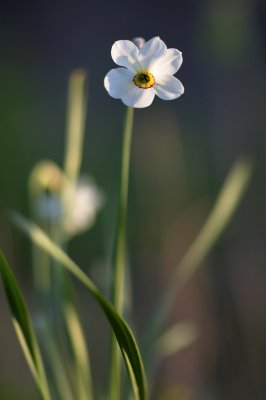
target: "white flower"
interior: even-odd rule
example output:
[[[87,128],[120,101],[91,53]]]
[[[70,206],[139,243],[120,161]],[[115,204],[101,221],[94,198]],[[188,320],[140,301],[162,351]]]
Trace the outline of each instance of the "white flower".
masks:
[[[98,212],[103,207],[104,199],[102,192],[91,178],[83,177],[78,182],[73,193],[72,202],[72,206],[68,214],[65,219],[64,223],[65,231],[71,236],[81,233],[85,231],[91,227],[94,223]]]
[[[64,208],[62,204],[62,196],[51,193],[45,193],[36,199],[35,205],[37,214],[41,219],[49,221],[53,220],[59,222],[63,217],[63,224],[64,230],[70,238],[85,231],[91,227],[94,223],[98,213],[104,204],[104,196],[102,192],[95,183],[91,177],[81,177],[74,188],[70,185],[65,189],[69,192],[67,197],[70,202],[67,207],[67,212],[64,212]]]
[[[111,54],[115,63],[121,67],[109,71],[104,80],[104,85],[110,96],[117,99],[121,99],[124,104],[130,107],[141,108],[149,106],[153,101],[155,94],[163,100],[169,100],[176,99],[184,93],[184,88],[181,82],[173,76],[178,70],[182,63],[182,53],[176,49],[167,49],[166,45],[158,36],[148,41],[140,49],[132,42],[128,40],[120,40],[115,42],[112,47]]]

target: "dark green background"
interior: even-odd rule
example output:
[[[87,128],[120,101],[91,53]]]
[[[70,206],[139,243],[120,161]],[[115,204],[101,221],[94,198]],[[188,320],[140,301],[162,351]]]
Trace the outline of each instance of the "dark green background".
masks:
[[[93,229],[71,242],[70,253],[100,286],[109,260],[115,216],[115,205],[118,181],[122,131],[125,108],[121,102],[108,96],[103,86],[103,77],[114,65],[110,56],[110,49],[115,40],[142,36],[147,39],[159,35],[169,47],[175,47],[183,52],[184,62],[177,76],[185,86],[185,95],[176,101],[164,102],[158,99],[147,109],[136,110],[135,117],[129,199],[128,245],[133,279],[133,302],[137,336],[142,337],[146,319],[169,273],[196,235],[229,169],[238,156],[246,154],[254,160],[255,170],[251,185],[232,223],[198,273],[178,298],[170,320],[188,318],[197,322],[201,330],[200,338],[194,345],[161,365],[158,377],[157,392],[169,385],[181,384],[180,395],[181,400],[201,399],[258,400],[266,397],[265,377],[266,365],[266,303],[265,286],[266,278],[265,145],[266,112],[265,58],[266,18],[265,2],[257,0],[237,0],[165,1],[161,4],[139,2],[39,1],[11,2],[0,8],[0,243],[16,273],[32,310],[36,311],[30,275],[30,245],[11,225],[6,215],[8,209],[13,208],[28,216],[27,180],[32,168],[39,159],[49,158],[61,165],[63,160],[67,85],[69,73],[76,68],[85,68],[89,75],[88,117],[82,170],[93,175],[106,194],[106,206]],[[0,397],[5,400],[20,399],[35,399],[37,395],[14,334],[2,288],[0,294]],[[80,289],[84,320],[94,349],[92,353],[95,379],[99,388],[103,385],[101,371],[106,368],[106,339],[97,332],[109,329],[86,291]]]

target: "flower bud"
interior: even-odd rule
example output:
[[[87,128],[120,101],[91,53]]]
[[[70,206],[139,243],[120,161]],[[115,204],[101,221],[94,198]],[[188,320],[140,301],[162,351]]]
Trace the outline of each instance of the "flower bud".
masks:
[[[141,37],[137,37],[133,39],[133,42],[138,48],[139,49],[144,46],[145,42],[145,39]]]

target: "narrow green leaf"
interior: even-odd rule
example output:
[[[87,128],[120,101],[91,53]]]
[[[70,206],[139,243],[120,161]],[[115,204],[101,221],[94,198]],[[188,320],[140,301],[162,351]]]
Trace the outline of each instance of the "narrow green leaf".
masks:
[[[154,344],[159,333],[173,304],[177,294],[185,285],[199,268],[203,260],[211,250],[231,220],[248,186],[251,177],[253,166],[250,160],[240,157],[235,163],[229,172],[206,221],[198,234],[181,260],[177,265],[169,280],[166,288],[158,303],[154,313],[149,323],[149,327],[145,342],[145,365],[149,367],[154,353]]]
[[[68,333],[70,343],[74,359],[75,367],[75,372],[76,390],[77,396],[79,400],[93,400],[92,387],[92,383],[90,366],[87,347],[80,319],[76,308],[73,303],[67,301],[64,305],[64,317]]]
[[[64,229],[64,220],[73,208],[73,192],[79,178],[82,159],[82,153],[84,141],[87,103],[88,79],[85,71],[79,69],[73,71],[70,76],[68,90],[68,99],[67,122],[64,170],[65,175],[69,181],[69,187],[65,187],[61,200],[61,204],[64,211],[60,222],[62,231],[61,234],[61,240],[57,240],[57,244],[62,247],[66,248],[68,236]],[[89,358],[89,354],[83,333],[82,326],[74,296],[74,288],[66,275],[66,271],[60,269],[61,281],[64,296],[61,300],[64,318],[67,329],[73,357],[75,382],[77,397],[80,400],[93,400],[92,387],[92,383]]]
[[[174,324],[161,335],[157,341],[156,346],[159,353],[161,357],[165,358],[171,356],[184,349],[190,345],[195,342],[199,335],[199,330],[196,324],[190,321],[181,321],[183,322],[178,322]]]
[[[16,225],[29,236],[33,242],[52,256],[77,278],[80,282],[84,284],[94,297],[104,312],[113,330],[122,353],[128,372],[131,381],[133,393],[136,400],[147,400],[147,390],[145,373],[141,357],[135,338],[130,328],[126,322],[116,311],[111,303],[101,292],[91,280],[68,255],[47,236],[40,228],[17,213],[13,213],[12,218]]]
[[[72,384],[73,380],[69,378],[71,377],[68,369],[67,364],[63,358],[63,355],[60,351],[60,347],[56,339],[52,333],[46,319],[41,318],[38,325],[39,331],[40,336],[41,334],[42,342],[44,345],[44,349],[47,359],[49,363],[50,370],[51,380],[54,384],[56,393],[52,394],[57,398],[64,400],[75,400],[78,398],[73,395]]]
[[[50,394],[44,369],[40,351],[36,336],[33,327],[25,301],[19,287],[13,274],[2,252],[0,250],[0,270],[6,294],[12,314],[12,319],[17,336],[26,359],[41,395],[44,400],[51,400]]]
[[[65,152],[64,171],[66,175],[74,185],[78,177],[82,158],[82,150],[83,146],[86,117],[87,97],[87,73],[83,70],[79,69],[73,71],[70,76],[69,82],[68,93],[67,127],[66,145]]]

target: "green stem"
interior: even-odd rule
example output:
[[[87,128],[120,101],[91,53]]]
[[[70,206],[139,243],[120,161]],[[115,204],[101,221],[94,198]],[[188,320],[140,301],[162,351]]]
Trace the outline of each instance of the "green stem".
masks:
[[[82,153],[84,141],[87,101],[87,77],[85,71],[81,70],[76,70],[72,72],[69,80],[68,97],[67,127],[66,146],[65,151],[64,172],[74,186],[78,178],[82,159]]]
[[[68,97],[67,128],[64,167],[64,173],[68,180],[68,184],[64,189],[61,201],[63,212],[61,220],[57,227],[58,231],[58,241],[55,242],[65,249],[68,247],[69,238],[65,231],[64,222],[74,207],[73,196],[80,174],[84,141],[87,101],[87,74],[82,70],[74,70],[69,79]],[[71,351],[74,373],[74,380],[75,398],[79,400],[89,399],[93,399],[89,355],[79,314],[74,288],[71,277],[68,272],[63,270],[61,265],[57,275],[59,299],[65,327],[67,331],[68,341]]]
[[[115,308],[120,315],[123,311],[124,297],[125,264],[126,253],[125,249],[126,235],[126,225],[127,209],[128,189],[129,171],[131,147],[133,122],[134,109],[128,107],[125,122],[122,152],[121,171],[119,193],[119,197],[117,221],[116,232],[114,244],[113,261],[112,301]],[[109,400],[119,400],[121,396],[121,355],[115,338],[113,336],[111,352],[110,387]]]

